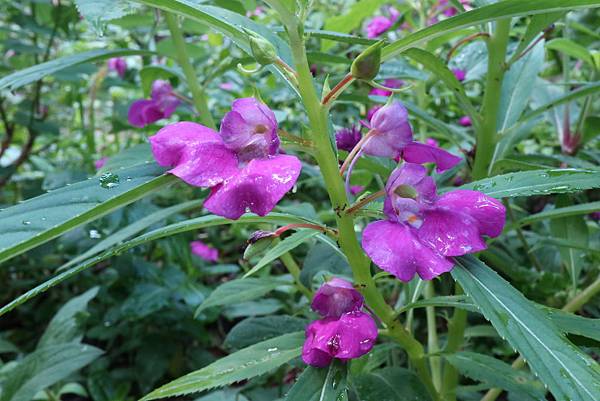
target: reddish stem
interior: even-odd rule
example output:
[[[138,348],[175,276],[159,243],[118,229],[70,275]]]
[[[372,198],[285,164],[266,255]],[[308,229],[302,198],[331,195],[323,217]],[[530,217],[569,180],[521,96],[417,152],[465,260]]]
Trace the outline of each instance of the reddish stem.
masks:
[[[338,84],[334,86],[331,90],[324,98],[322,102],[322,105],[327,105],[336,94],[340,91],[348,84],[353,80],[353,76],[351,74],[347,74]]]

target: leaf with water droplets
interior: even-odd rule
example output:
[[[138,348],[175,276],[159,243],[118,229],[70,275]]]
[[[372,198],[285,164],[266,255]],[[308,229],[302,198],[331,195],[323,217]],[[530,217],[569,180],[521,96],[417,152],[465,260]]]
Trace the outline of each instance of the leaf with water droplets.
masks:
[[[345,394],[346,390],[347,365],[339,361],[335,360],[326,368],[319,368],[308,366],[303,372],[285,397],[284,401],[337,401]]]
[[[229,355],[197,371],[188,374],[153,391],[140,400],[144,401],[193,393],[207,390],[259,376],[276,368],[299,356],[304,339],[304,332],[296,332],[274,338],[254,345]],[[272,349],[277,351],[268,351]]]

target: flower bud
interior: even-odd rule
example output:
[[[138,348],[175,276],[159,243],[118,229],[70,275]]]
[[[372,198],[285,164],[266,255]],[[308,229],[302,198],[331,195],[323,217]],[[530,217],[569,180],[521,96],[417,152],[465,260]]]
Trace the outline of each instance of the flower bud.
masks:
[[[273,232],[265,231],[255,231],[250,237],[247,242],[247,246],[245,250],[243,255],[243,259],[248,260],[257,255],[263,252],[271,245],[273,241],[276,237]]]
[[[383,42],[381,41],[374,44],[361,53],[357,57],[353,62],[351,68],[351,75],[356,79],[369,81],[375,78],[379,72],[381,61],[381,47],[383,46]]]
[[[271,43],[261,36],[253,33],[249,33],[249,37],[250,47],[252,55],[259,64],[264,66],[272,64],[276,62],[278,58],[275,48]]]
[[[353,286],[350,282],[339,278],[334,278],[323,285],[317,290],[312,302],[311,307],[322,316],[327,317],[339,318],[342,314],[357,311],[363,306],[364,301],[363,297]]]

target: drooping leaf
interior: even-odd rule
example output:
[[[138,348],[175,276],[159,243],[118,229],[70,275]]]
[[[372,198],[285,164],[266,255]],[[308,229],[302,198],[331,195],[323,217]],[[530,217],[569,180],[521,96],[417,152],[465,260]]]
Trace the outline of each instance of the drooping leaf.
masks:
[[[532,369],[557,399],[567,399],[575,401],[592,400],[600,390],[600,366],[586,354],[572,344],[565,336],[550,320],[547,315],[537,308],[519,292],[487,266],[472,256],[455,258],[457,265],[452,271],[452,275],[498,332],[502,338],[506,339],[524,358]]]
[[[155,390],[141,399],[143,401],[188,394],[199,392],[241,381],[264,374],[278,367],[300,355],[302,345],[304,341],[304,332],[288,334],[259,343],[239,351],[220,359],[206,367],[179,378]]]
[[[445,355],[445,359],[449,361],[462,374],[472,379],[484,382],[511,392],[520,400],[525,401],[537,401],[545,398],[545,390],[543,384],[536,380],[530,372],[515,370],[509,364],[490,356],[478,353],[464,351],[449,355]]]
[[[279,287],[289,285],[290,283],[279,279],[265,278],[243,278],[229,281],[217,287],[197,309],[195,314],[197,315],[204,310],[210,307],[235,304],[256,299]]]
[[[0,211],[0,262],[4,261],[52,239],[72,229],[102,216],[152,193],[177,180],[173,175],[162,175],[164,169],[156,165],[148,164],[89,179],[48,193]]]
[[[152,52],[141,50],[115,49],[116,50],[97,49],[66,56],[35,65],[13,73],[6,76],[0,79],[0,90],[7,89],[13,91],[21,87],[39,80],[47,76],[62,70],[82,63],[103,60],[114,57],[136,55],[143,55],[152,54]]]

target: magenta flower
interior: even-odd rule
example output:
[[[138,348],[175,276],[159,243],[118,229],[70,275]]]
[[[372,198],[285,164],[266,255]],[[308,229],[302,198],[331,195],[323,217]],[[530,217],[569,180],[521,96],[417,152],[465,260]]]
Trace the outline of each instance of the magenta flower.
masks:
[[[363,312],[357,311],[343,314],[339,319],[329,318],[314,321],[306,328],[306,338],[302,352],[302,359],[307,364],[318,367],[325,367],[335,358],[345,361],[359,357],[369,352],[375,343],[378,333],[376,324],[371,316]]]
[[[410,163],[405,163],[391,174],[386,185],[386,199],[383,207],[388,220],[373,222],[365,228],[362,238],[362,245],[366,253],[376,265],[405,282],[411,281],[416,272],[423,280],[429,280],[451,270],[453,266],[452,257],[478,252],[487,248],[483,236],[495,237],[501,234],[505,221],[505,209],[501,202],[476,191],[466,190],[456,190],[437,196],[434,179],[427,175],[427,170],[422,166]]]
[[[439,147],[439,143],[436,139],[432,138],[427,138],[425,142],[428,145],[434,147]]]
[[[102,157],[94,162],[94,163],[96,170],[100,170],[106,163],[108,161],[108,157]]]
[[[323,284],[317,291],[314,297],[311,305],[312,309],[324,317],[338,318],[345,313],[358,311],[362,308],[364,301],[363,296],[353,287],[352,283],[340,278],[334,278]]]
[[[377,111],[383,107],[382,105],[373,105],[367,112],[367,121],[370,122],[372,118]]]
[[[141,99],[132,103],[129,109],[128,116],[128,120],[131,125],[142,128],[149,124],[164,118],[169,118],[181,102],[174,94],[171,86],[167,81],[159,80],[155,80],[152,85],[151,99]]]
[[[400,13],[394,8],[389,6],[389,18],[384,16],[376,16],[368,23],[367,28],[367,37],[370,39],[376,38],[390,29],[395,23],[398,19]]]
[[[356,195],[361,192],[364,191],[365,187],[360,185],[352,185],[354,186],[350,186],[350,191],[352,195]]]
[[[219,84],[219,88],[224,90],[231,91],[234,89],[234,84],[231,82],[226,82]]]
[[[470,117],[468,116],[464,116],[459,119],[459,125],[463,126],[464,127],[468,127],[472,126],[472,121]]]
[[[124,77],[127,67],[126,61],[123,58],[119,57],[115,57],[117,58],[112,58],[107,61],[107,65],[109,69],[115,71],[122,78]]]
[[[452,69],[452,71],[454,75],[459,82],[463,82],[465,80],[466,76],[466,71],[462,69],[456,68],[454,69]]]
[[[190,242],[190,248],[193,254],[198,256],[203,259],[210,262],[215,262],[219,259],[219,254],[218,250],[205,244],[204,242],[198,240]]]
[[[462,160],[441,148],[413,141],[412,129],[408,120],[408,110],[398,101],[393,101],[376,111],[370,121],[370,137],[363,146],[364,153],[375,156],[384,157],[395,159],[399,157],[411,163],[436,163],[438,172],[444,171],[451,168]]]
[[[384,80],[383,86],[390,88],[395,89],[401,88],[404,84],[405,83],[401,80],[397,79],[388,79]],[[369,93],[370,96],[383,96],[387,97],[392,95],[392,92],[384,89],[377,88],[373,88]]]
[[[353,125],[349,128],[344,128],[337,131],[335,135],[337,148],[340,150],[351,151],[361,139],[362,135],[360,131],[360,127]]]
[[[595,211],[597,212],[593,212],[590,214],[590,218],[595,221],[600,221],[600,211]]]
[[[277,136],[277,123],[274,113],[266,106],[253,97],[235,100],[232,109],[222,120],[220,133],[202,125],[190,122],[182,122],[166,126],[150,138],[153,155],[159,165],[173,167],[169,172],[191,185],[211,189],[211,193],[204,203],[205,208],[214,214],[236,220],[248,210],[262,216],[268,214],[285,194],[293,187],[300,173],[301,161],[294,156],[278,154],[279,140]]]

